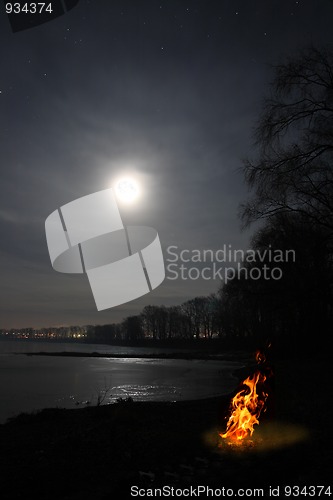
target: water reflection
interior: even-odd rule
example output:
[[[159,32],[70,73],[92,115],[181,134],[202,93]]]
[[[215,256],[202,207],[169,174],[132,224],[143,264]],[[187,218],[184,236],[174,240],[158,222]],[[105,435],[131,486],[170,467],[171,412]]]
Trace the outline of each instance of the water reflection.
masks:
[[[237,381],[231,373],[242,364],[236,362],[226,361],[186,360],[177,359],[107,358],[40,356],[28,356],[21,354],[7,354],[0,355],[0,387],[2,402],[0,413],[0,422],[4,422],[9,417],[24,411],[29,412],[47,407],[80,408],[87,404],[96,405],[98,398],[107,389],[103,404],[113,403],[119,398],[125,398],[129,396],[135,400],[146,401],[174,401],[205,398],[229,393],[235,388]],[[131,348],[131,355],[135,352],[135,348]],[[111,346],[107,346],[109,353]]]

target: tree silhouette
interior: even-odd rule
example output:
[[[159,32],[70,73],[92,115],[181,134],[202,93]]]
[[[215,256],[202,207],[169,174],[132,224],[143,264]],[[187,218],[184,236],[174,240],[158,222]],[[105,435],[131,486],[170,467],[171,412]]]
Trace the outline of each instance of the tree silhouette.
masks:
[[[244,171],[246,181],[255,195],[241,207],[241,216],[245,225],[262,218],[269,218],[278,213],[297,213],[303,216],[308,223],[322,226],[330,239],[333,233],[333,54],[330,49],[317,49],[312,47],[303,51],[298,55],[275,67],[275,75],[270,87],[270,95],[265,101],[255,132],[256,144],[259,149],[259,156],[255,161],[245,160]]]

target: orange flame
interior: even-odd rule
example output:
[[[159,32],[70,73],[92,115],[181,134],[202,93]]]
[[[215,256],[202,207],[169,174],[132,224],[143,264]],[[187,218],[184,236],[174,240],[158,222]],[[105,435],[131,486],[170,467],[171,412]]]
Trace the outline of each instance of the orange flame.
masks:
[[[255,358],[258,364],[262,364],[266,362],[266,357],[264,353],[262,351],[258,350],[255,355]]]
[[[250,376],[243,381],[243,383],[246,387],[238,392],[232,400],[231,405],[231,412],[227,425],[226,432],[218,434],[223,438],[227,438],[233,441],[240,442],[249,435],[252,436],[255,424],[259,424],[259,418],[265,404],[268,394],[263,391],[259,396],[258,391],[258,384],[263,384],[267,377],[257,369],[253,376]],[[256,355],[256,359],[258,363],[262,363],[266,361],[265,356],[258,351]]]

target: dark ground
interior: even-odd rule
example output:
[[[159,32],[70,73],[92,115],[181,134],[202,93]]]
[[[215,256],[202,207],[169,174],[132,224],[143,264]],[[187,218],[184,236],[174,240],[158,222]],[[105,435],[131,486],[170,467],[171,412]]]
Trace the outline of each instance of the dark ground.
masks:
[[[333,494],[332,481],[333,452],[332,447],[332,399],[331,365],[326,361],[301,361],[283,360],[274,365],[275,388],[268,401],[268,408],[253,436],[253,443],[241,448],[233,448],[224,444],[219,448],[218,430],[224,431],[230,396],[217,399],[174,403],[153,403],[125,402],[107,406],[93,407],[77,410],[46,410],[34,415],[22,415],[0,427],[1,498],[5,500],[16,499],[97,499],[130,498],[130,486],[135,485],[145,488],[159,488],[166,485],[182,488],[198,485],[210,486],[214,488],[265,488],[265,498],[269,498],[269,487],[330,485]],[[280,490],[280,499],[285,497]],[[330,498],[322,493],[321,498]]]

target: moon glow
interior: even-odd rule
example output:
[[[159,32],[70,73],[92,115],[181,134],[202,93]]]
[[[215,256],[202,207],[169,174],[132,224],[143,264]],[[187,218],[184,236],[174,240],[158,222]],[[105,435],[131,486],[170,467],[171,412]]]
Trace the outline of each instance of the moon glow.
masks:
[[[122,178],[117,181],[115,185],[115,191],[118,198],[122,201],[126,203],[133,203],[138,197],[140,193],[139,185],[134,179],[130,177],[125,177],[127,178]]]

